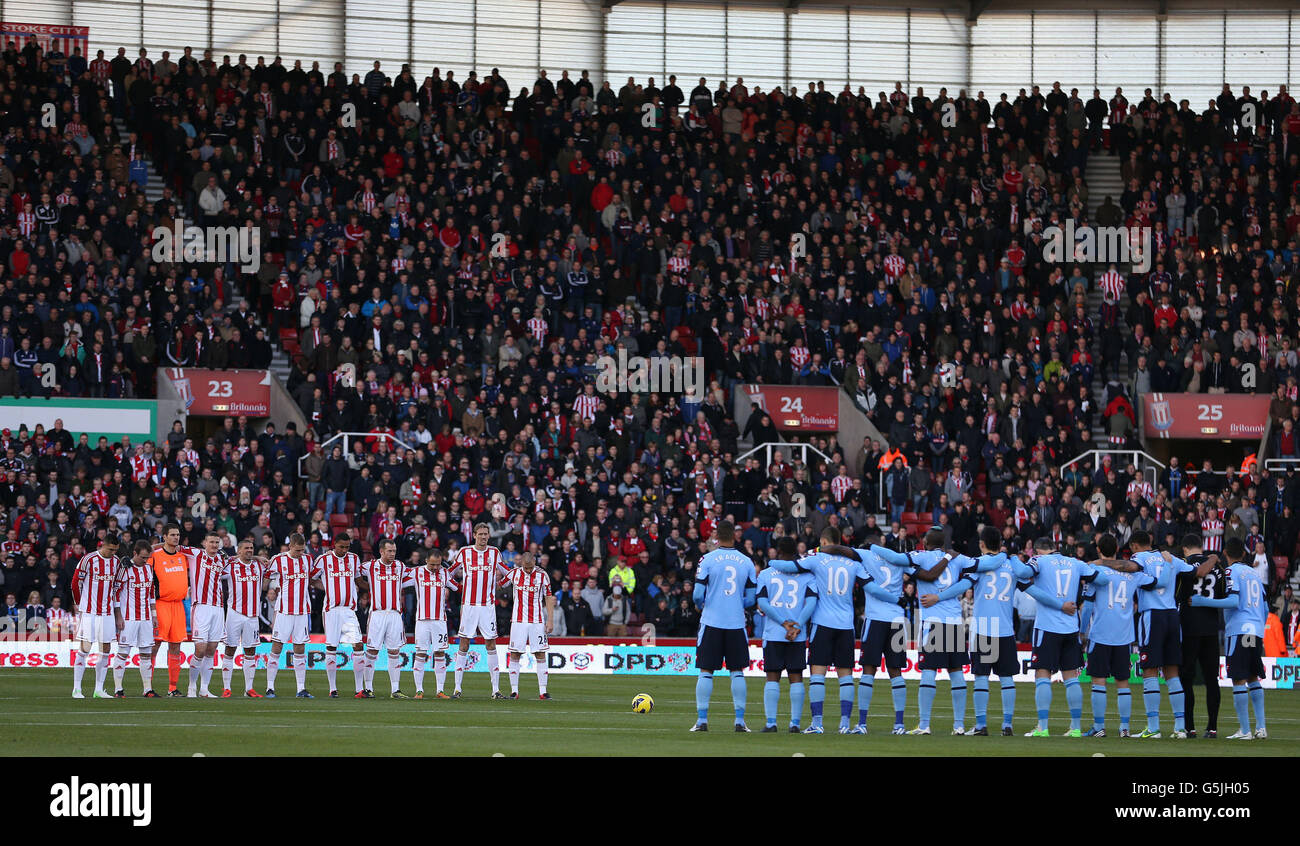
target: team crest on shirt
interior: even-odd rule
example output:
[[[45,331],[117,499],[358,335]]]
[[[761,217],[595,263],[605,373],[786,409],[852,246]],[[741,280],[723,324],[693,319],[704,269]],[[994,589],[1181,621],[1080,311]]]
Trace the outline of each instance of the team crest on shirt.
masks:
[[[1140,660],[1141,662],[1145,662],[1148,660],[1148,656],[1146,652],[1141,652],[1140,655]]]
[[[692,663],[692,656],[686,653],[674,652],[666,656],[666,660],[669,666],[676,672],[680,673],[689,669]]]

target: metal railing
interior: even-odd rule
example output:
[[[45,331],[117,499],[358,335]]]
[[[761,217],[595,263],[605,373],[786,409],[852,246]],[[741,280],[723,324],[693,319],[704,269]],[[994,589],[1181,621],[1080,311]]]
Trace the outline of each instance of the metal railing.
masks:
[[[795,442],[767,442],[755,446],[736,457],[735,462],[743,461],[761,450],[765,451],[765,459],[764,470],[772,465],[773,451],[800,450],[799,462],[807,466],[807,451],[811,450],[828,463],[831,458],[812,445]]]
[[[360,467],[352,450],[352,442],[358,439],[366,440],[377,439],[390,441],[392,446],[407,449],[414,449],[416,445],[408,444],[388,433],[360,432],[338,432],[320,443],[324,456],[328,458],[335,443],[341,440],[344,456],[354,470]],[[303,463],[309,455],[304,455],[298,459],[298,474],[300,478],[304,478]]]
[[[1091,457],[1093,461],[1094,468],[1099,468],[1101,463],[1101,457],[1107,455],[1125,456],[1135,464],[1144,475],[1150,474],[1147,480],[1154,491],[1157,487],[1159,480],[1159,471],[1166,469],[1166,465],[1147,452],[1135,449],[1093,449],[1085,452],[1060,466],[1062,473],[1069,467]],[[1143,461],[1155,466],[1142,467]]]

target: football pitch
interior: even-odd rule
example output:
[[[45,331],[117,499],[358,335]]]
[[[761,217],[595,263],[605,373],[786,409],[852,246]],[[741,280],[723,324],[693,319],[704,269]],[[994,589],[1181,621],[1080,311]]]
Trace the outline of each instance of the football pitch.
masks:
[[[748,735],[733,733],[729,687],[722,678],[715,687],[708,734],[688,733],[695,719],[694,678],[552,675],[549,702],[536,700],[536,679],[528,673],[521,680],[521,700],[491,701],[488,680],[481,672],[468,675],[463,700],[396,701],[387,698],[387,677],[379,673],[375,700],[354,700],[348,676],[339,700],[324,698],[324,678],[312,678],[313,701],[282,693],[278,700],[140,698],[138,674],[128,670],[126,700],[70,699],[71,673],[67,670],[21,670],[0,675],[0,754],[9,759],[37,756],[255,756],[259,755],[504,756],[979,756],[1295,756],[1300,754],[1300,690],[1267,691],[1268,740],[1227,741],[1237,726],[1229,689],[1225,689],[1219,718],[1220,740],[1172,740],[1167,698],[1162,697],[1164,738],[1119,740],[1112,685],[1106,739],[1056,737],[1068,728],[1063,686],[1055,684],[1050,739],[1023,738],[1033,726],[1033,688],[1026,683],[1018,688],[1015,737],[997,736],[1002,717],[996,683],[990,703],[991,737],[951,737],[952,711],[946,682],[940,682],[930,737],[892,736],[889,687],[878,683],[867,736],[838,736],[838,702],[834,683],[828,684],[828,735],[788,735],[788,700],[783,682],[778,734],[763,734],[762,680],[748,679]],[[632,698],[642,691],[654,697],[655,709],[649,716],[631,713]],[[909,685],[907,728],[916,725],[916,684]],[[1084,729],[1090,726],[1090,699],[1085,690]],[[1197,728],[1203,728],[1205,711],[1198,695]],[[1135,712],[1132,725],[1140,731],[1146,719]],[[411,676],[405,675],[402,689],[412,694]],[[88,673],[84,691],[93,691],[93,673]],[[431,697],[433,674],[428,673],[426,695]],[[165,689],[165,672],[154,678]],[[1140,689],[1133,709],[1141,712]],[[974,725],[968,702],[967,727]],[[510,691],[504,672],[501,687]]]

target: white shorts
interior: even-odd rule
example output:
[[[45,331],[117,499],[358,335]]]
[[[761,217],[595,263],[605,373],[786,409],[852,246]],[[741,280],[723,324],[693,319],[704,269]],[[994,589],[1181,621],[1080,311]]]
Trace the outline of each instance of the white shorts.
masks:
[[[458,636],[472,638],[480,636],[486,639],[493,639],[497,638],[496,610],[494,606],[474,606],[466,605],[461,608],[460,626]]]
[[[390,610],[372,612],[369,623],[367,647],[371,649],[377,649],[385,647],[390,650],[399,649],[404,643],[404,628],[401,612]]]
[[[533,623],[513,622],[510,629],[509,644],[509,651],[516,653],[530,653],[543,652],[549,649],[544,623]]]
[[[416,622],[415,633],[415,643],[417,650],[427,652],[431,649],[436,652],[441,651],[446,651],[449,645],[449,639],[446,621],[421,620]]]
[[[224,611],[220,607],[204,604],[192,606],[191,619],[192,638],[195,643],[215,643],[221,641],[224,635]]]
[[[87,613],[83,613],[78,617],[77,640],[84,642],[101,644],[106,647],[117,639],[116,623],[114,614],[99,615]],[[152,629],[150,633],[152,640]]]
[[[354,609],[340,606],[325,612],[324,617],[325,643],[329,646],[338,647],[341,643],[358,644],[363,640],[356,614]]]
[[[272,637],[275,642],[297,645],[306,643],[308,638],[309,616],[305,614],[293,615],[281,613],[276,615],[274,620]]]
[[[228,648],[237,648],[243,647],[252,648],[257,646],[260,641],[258,630],[258,618],[250,617],[230,609],[227,614],[225,626],[225,642]]]
[[[119,651],[128,650],[133,647],[140,649],[150,649],[155,642],[155,629],[153,620],[129,620],[124,622],[123,632],[118,637]]]

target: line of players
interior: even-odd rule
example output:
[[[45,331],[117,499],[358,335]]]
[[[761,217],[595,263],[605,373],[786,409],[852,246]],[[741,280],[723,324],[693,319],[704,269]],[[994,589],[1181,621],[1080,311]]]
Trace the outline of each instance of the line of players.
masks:
[[[930,735],[937,672],[949,672],[955,735],[988,736],[989,681],[998,675],[1002,704],[1002,735],[1011,737],[1019,663],[1012,611],[1015,590],[1022,590],[1039,602],[1033,630],[1032,666],[1037,724],[1026,737],[1047,737],[1055,673],[1062,674],[1070,721],[1065,737],[1104,736],[1108,676],[1116,679],[1121,737],[1130,737],[1132,644],[1138,643],[1147,726],[1137,737],[1160,738],[1161,676],[1174,718],[1173,738],[1186,738],[1185,716],[1190,697],[1179,676],[1184,635],[1175,597],[1181,588],[1189,608],[1215,618],[1196,638],[1195,652],[1215,696],[1210,697],[1210,726],[1217,716],[1218,610],[1226,610],[1226,655],[1240,729],[1230,739],[1265,738],[1262,641],[1267,612],[1262,584],[1239,540],[1225,543],[1226,567],[1215,555],[1203,556],[1197,536],[1185,538],[1182,558],[1154,550],[1148,532],[1133,532],[1130,560],[1117,559],[1118,542],[1109,534],[1098,539],[1099,560],[1089,563],[1056,552],[1050,539],[1038,539],[1028,563],[1003,551],[1001,535],[991,527],[981,530],[976,558],[942,550],[942,531],[927,532],[921,550],[903,554],[877,545],[861,550],[841,546],[838,529],[825,529],[818,549],[800,559],[792,539],[781,538],[769,567],[756,574],[752,560],[734,548],[735,528],[727,522],[716,528],[718,548],[705,555],[698,568],[695,599],[702,609],[697,651],[697,720],[691,732],[707,731],[714,672],[725,667],[730,673],[736,732],[745,732],[746,683],[742,672],[750,663],[744,625],[745,608],[758,606],[764,653],[764,732],[776,732],[781,673],[789,677],[790,732],[823,733],[827,668],[836,668],[842,734],[865,734],[875,683],[874,673],[864,673],[857,685],[858,723],[850,725],[854,697],[854,595],[859,585],[865,593],[866,622],[861,633],[860,666],[887,669],[894,713],[893,734]],[[905,732],[906,685],[902,677],[908,636],[900,606],[905,573],[917,580],[920,603],[918,726]],[[1080,634],[1087,635],[1086,665],[1092,680],[1093,728],[1082,732],[1083,695],[1078,676],[1086,661]],[[968,664],[974,676],[974,728],[965,727]],[[973,589],[974,603],[969,638],[959,598]],[[806,691],[812,724],[801,730],[805,690],[802,671],[811,667]],[[1252,706],[1257,729],[1249,729]]]
[[[301,534],[290,535],[286,551],[267,559],[254,556],[252,540],[239,541],[235,556],[221,555],[219,537],[208,535],[201,548],[181,546],[179,526],[165,526],[160,546],[137,540],[128,559],[118,560],[119,538],[107,533],[96,551],[82,557],[73,580],[81,654],[74,666],[73,698],[83,698],[84,657],[98,644],[102,651],[95,669],[94,698],[110,698],[103,686],[111,664],[116,698],[125,697],[123,683],[132,648],[137,651],[144,697],[156,697],[152,682],[156,654],[155,599],[159,586],[152,561],[155,552],[185,556],[188,566],[194,652],[190,667],[188,697],[207,697],[217,649],[225,642],[222,697],[230,698],[236,653],[242,647],[245,697],[274,699],[277,673],[285,645],[290,646],[298,698],[315,698],[307,689],[305,645],[308,639],[311,586],[323,589],[328,697],[338,698],[339,647],[350,643],[356,698],[373,698],[373,671],[381,648],[387,651],[391,697],[410,698],[400,690],[401,647],[405,641],[400,600],[404,587],[416,588],[415,658],[413,668],[417,699],[424,699],[424,676],[432,656],[438,699],[460,698],[470,643],[477,637],[484,638],[494,700],[506,698],[499,690],[495,587],[510,584],[514,600],[507,658],[513,698],[517,699],[522,653],[534,655],[540,698],[547,701],[547,637],[555,604],[548,577],[530,554],[519,555],[517,566],[506,568],[497,549],[488,545],[490,527],[481,523],[474,529],[474,543],[460,549],[448,567],[441,550],[433,549],[422,566],[412,567],[397,560],[395,543],[381,539],[378,558],[364,563],[349,550],[351,539],[345,531],[334,536],[332,549],[312,559]],[[264,695],[254,687],[259,610],[263,590],[276,608]],[[444,693],[449,639],[446,614],[450,591],[464,591],[452,696]],[[371,612],[365,647],[356,614],[358,586],[369,587]],[[167,695],[183,696],[174,682]]]

